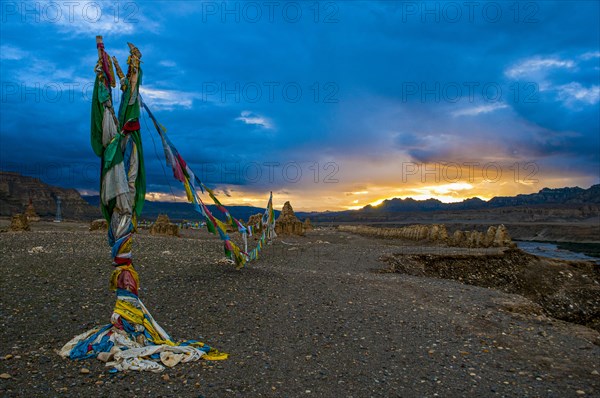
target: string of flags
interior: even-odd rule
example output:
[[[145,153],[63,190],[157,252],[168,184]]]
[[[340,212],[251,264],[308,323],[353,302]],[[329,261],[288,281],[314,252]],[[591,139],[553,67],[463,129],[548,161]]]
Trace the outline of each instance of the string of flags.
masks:
[[[270,241],[276,237],[275,228],[275,218],[271,191],[266,208],[261,221],[254,225],[245,225],[231,215],[218,199],[213,190],[203,184],[180,154],[167,135],[166,127],[159,123],[144,101],[142,99],[141,103],[151,120],[161,140],[167,165],[172,168],[174,178],[183,184],[188,202],[193,204],[196,211],[204,217],[208,231],[214,234],[218,234],[224,243],[224,252],[236,265],[238,269],[244,267],[247,262],[259,259],[259,254],[266,242]],[[198,191],[202,193],[207,192],[218,210],[225,216],[226,222],[221,221],[210,212]],[[244,244],[243,250],[232,241],[228,233],[228,225],[241,234]],[[262,227],[262,233],[255,248],[248,252],[248,236],[253,236],[254,232]]]

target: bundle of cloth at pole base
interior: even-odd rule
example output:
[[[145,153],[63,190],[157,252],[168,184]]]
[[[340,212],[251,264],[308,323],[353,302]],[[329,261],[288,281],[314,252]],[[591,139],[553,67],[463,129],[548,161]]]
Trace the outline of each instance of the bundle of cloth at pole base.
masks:
[[[154,319],[139,297],[139,277],[133,265],[132,251],[132,238],[145,198],[145,176],[139,118],[141,101],[139,90],[142,78],[140,64],[141,52],[133,45],[129,43],[130,51],[127,74],[123,74],[116,59],[109,56],[105,50],[101,37],[97,37],[98,59],[92,105],[91,137],[93,150],[102,159],[101,176],[101,206],[103,214],[109,224],[108,239],[112,252],[114,270],[111,275],[109,285],[116,293],[116,302],[111,319],[111,323],[91,329],[73,338],[58,352],[62,357],[74,359],[97,358],[105,362],[112,371],[137,370],[159,372],[180,362],[184,363],[200,359],[217,360],[226,359],[228,355],[201,342],[193,340],[175,341]],[[209,231],[219,234],[225,245],[225,252],[239,268],[257,257],[265,241],[274,237],[274,215],[271,195],[263,220],[266,227],[256,248],[248,253],[246,236],[252,233],[253,227],[245,226],[233,217],[218,201],[214,193],[196,179],[176,150],[171,144],[167,162],[173,166],[176,178],[183,182],[190,200],[205,218]],[[227,223],[237,226],[245,240],[244,251],[233,243],[226,232],[226,224],[213,216],[197,194],[196,182],[202,190],[206,190],[217,206],[225,215]],[[113,66],[119,79],[122,92],[121,102],[117,116],[113,108],[112,89],[117,85]],[[163,144],[169,144],[167,136],[162,134]]]

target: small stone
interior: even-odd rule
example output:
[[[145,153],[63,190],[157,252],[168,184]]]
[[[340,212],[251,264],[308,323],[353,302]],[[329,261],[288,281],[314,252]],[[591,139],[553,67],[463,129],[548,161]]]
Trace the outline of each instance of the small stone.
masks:
[[[111,352],[102,352],[97,355],[97,359],[103,362],[107,362],[113,358],[114,354],[110,353]]]
[[[163,380],[165,381],[169,381],[170,379],[169,375],[168,374],[164,374],[162,377]]]
[[[13,377],[9,374],[7,373],[4,373],[0,374],[0,379],[9,379]]]
[[[599,372],[596,370],[594,370],[590,373],[593,375],[599,375]]]
[[[13,356],[12,354],[7,354],[4,358],[6,360],[8,360],[14,357]]]
[[[80,371],[81,374],[89,374],[90,372],[90,370],[86,368],[81,368]]]
[[[89,231],[104,230],[108,230],[108,224],[106,220],[102,218],[103,219],[98,219],[94,220],[90,223],[89,230]]]
[[[584,395],[586,394],[585,391],[581,390],[576,390],[576,394],[580,395]]]
[[[100,380],[99,380],[94,383],[97,385],[102,385],[104,382]]]
[[[306,390],[305,393],[310,394],[311,392],[311,390]]]

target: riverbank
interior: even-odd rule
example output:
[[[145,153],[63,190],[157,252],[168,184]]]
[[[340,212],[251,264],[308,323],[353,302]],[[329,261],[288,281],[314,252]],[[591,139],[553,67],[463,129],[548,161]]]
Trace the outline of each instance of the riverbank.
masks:
[[[544,255],[548,257],[569,260],[586,260],[600,262],[600,243],[570,242],[542,241],[517,241],[517,245],[524,250],[532,254],[540,255]],[[540,250],[534,251],[537,247]]]

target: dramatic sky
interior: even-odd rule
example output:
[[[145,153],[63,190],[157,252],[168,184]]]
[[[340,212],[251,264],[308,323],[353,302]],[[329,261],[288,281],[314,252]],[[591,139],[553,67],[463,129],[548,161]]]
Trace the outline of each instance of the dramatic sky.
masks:
[[[89,136],[91,91],[97,54],[94,35],[103,35],[107,51],[125,65],[130,41],[137,45],[143,54],[143,98],[196,174],[223,194],[225,203],[264,206],[270,189],[279,208],[286,199],[300,210],[334,210],[359,207],[393,197],[436,198],[447,202],[475,196],[487,199],[493,196],[535,192],[545,187],[589,186],[600,181],[600,13],[598,1],[448,2],[338,1],[306,2],[166,1],[52,2],[2,1],[0,35],[1,108],[0,131],[0,168],[38,177],[47,183],[76,188],[83,193],[98,193],[99,161],[91,150]],[[165,166],[159,141],[146,115],[142,125],[148,187],[152,199],[176,200],[182,197],[182,188]]]

